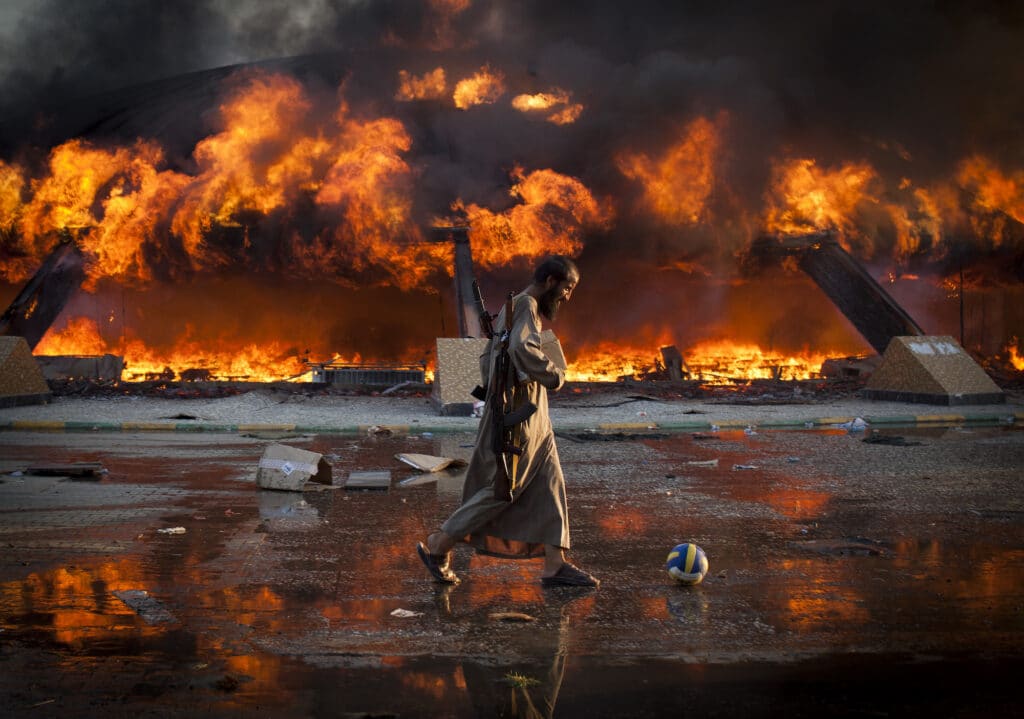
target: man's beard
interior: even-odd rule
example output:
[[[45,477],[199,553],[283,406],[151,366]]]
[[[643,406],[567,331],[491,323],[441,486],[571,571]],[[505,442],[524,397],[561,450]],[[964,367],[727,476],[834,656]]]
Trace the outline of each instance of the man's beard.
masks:
[[[549,320],[554,320],[562,303],[559,301],[561,293],[557,286],[545,291],[538,300],[538,309],[541,315]]]

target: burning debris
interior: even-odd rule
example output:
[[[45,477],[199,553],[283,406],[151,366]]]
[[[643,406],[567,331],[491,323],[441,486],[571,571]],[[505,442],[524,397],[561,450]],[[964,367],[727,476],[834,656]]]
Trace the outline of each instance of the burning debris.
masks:
[[[825,360],[881,352],[893,335],[949,334],[994,372],[1024,370],[1021,259],[1024,255],[1024,172],[998,138],[1019,136],[1012,79],[1017,50],[1002,57],[999,13],[982,23],[947,8],[911,11],[915,27],[935,29],[943,50],[894,51],[869,69],[875,83],[837,83],[851,54],[807,45],[823,35],[805,29],[820,19],[747,8],[749,18],[648,3],[630,7],[628,24],[616,9],[528,3],[514,13],[497,3],[461,1],[411,4],[405,13],[361,14],[330,3],[317,6],[316,56],[289,32],[288,59],[220,67],[230,28],[262,25],[242,9],[225,19],[215,54],[197,34],[195,48],[149,75],[104,77],[103,53],[46,81],[52,100],[24,101],[34,75],[27,71],[3,101],[43,110],[42,115],[0,126],[0,299],[41,272],[48,289],[11,303],[21,321],[0,331],[27,337],[36,355],[121,356],[126,380],[155,383],[308,381],[311,364],[346,372],[413,366],[428,357],[423,379],[429,380],[436,338],[473,335],[466,309],[465,258],[495,296],[503,296],[523,267],[549,252],[573,255],[584,271],[576,311],[558,322],[574,382],[696,382],[703,386],[820,379]],[[856,39],[901,27],[884,7],[855,12]],[[54,252],[80,256],[79,275],[64,283],[47,269]],[[86,18],[74,41],[111,47],[108,24]],[[949,48],[973,59],[977,77],[949,83]],[[62,87],[104,92],[52,112]],[[165,31],[131,10],[123,20],[145,39]],[[893,90],[893,77],[924,77],[913,99]],[[949,124],[948,106],[977,108],[969,122]],[[973,103],[955,103],[943,94],[969,86]],[[758,278],[745,273],[738,258],[764,265]],[[324,51],[325,37],[362,50]],[[194,29],[174,27],[175,48]],[[819,52],[823,64],[807,67],[807,52]],[[459,231],[436,243],[437,228]],[[747,20],[763,40],[750,44]],[[23,56],[34,54],[28,31]]]

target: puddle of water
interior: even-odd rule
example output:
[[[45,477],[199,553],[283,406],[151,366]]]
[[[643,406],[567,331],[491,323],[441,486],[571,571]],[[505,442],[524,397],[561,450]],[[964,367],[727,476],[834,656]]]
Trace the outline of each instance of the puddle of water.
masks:
[[[820,668],[838,669],[847,650],[877,657],[910,687],[924,682],[925,669],[893,658],[893,652],[914,651],[946,657],[968,654],[963,670],[984,688],[979,706],[998,710],[1012,684],[984,671],[987,654],[1019,663],[1024,555],[1018,496],[1006,491],[1022,451],[1001,429],[909,435],[926,439],[930,447],[870,447],[844,432],[726,433],[719,439],[695,441],[687,435],[637,441],[559,444],[568,487],[574,559],[605,582],[599,592],[555,593],[539,585],[540,561],[504,562],[457,550],[456,564],[464,584],[448,589],[431,584],[412,547],[458,505],[462,473],[442,471],[434,482],[402,488],[401,480],[417,475],[393,458],[403,450],[468,459],[472,437],[315,437],[302,446],[331,456],[338,479],[351,471],[390,470],[393,484],[387,492],[265,492],[249,485],[263,445],[224,442],[210,460],[201,446],[190,453],[117,456],[94,450],[113,470],[102,481],[112,506],[135,491],[142,506],[157,510],[115,557],[47,558],[41,567],[6,564],[0,590],[0,630],[44,665],[58,663],[70,682],[107,657],[134,658],[159,667],[193,667],[182,676],[124,686],[112,675],[107,689],[132,696],[132,688],[175,702],[197,687],[206,708],[227,713],[263,705],[301,716],[345,709],[414,714],[425,705],[451,707],[450,716],[543,714],[555,694],[559,711],[657,716],[663,710],[752,708],[795,678],[825,682],[781,707],[835,709],[826,690],[846,691],[881,679],[868,659],[854,667],[848,684]],[[661,568],[669,548],[687,539],[703,546],[712,568],[698,587],[677,587]],[[44,522],[32,527],[3,526],[3,539],[37,563],[46,543],[68,540],[67,531]],[[117,595],[145,590],[174,621],[152,622]],[[82,541],[125,540],[112,525],[95,524],[78,534]],[[534,623],[497,622],[490,615],[511,610],[531,615]],[[184,535],[157,536],[155,529],[172,523],[186,528]],[[70,461],[71,449],[43,448],[54,461]],[[825,658],[807,667],[793,667],[794,655]],[[54,513],[80,517],[82,507],[53,506]],[[416,613],[406,620],[391,615],[396,608]],[[509,673],[525,677],[522,687],[509,682]],[[718,467],[686,465],[717,458]],[[732,470],[739,463],[757,465],[758,470]],[[141,492],[174,486],[179,492]],[[713,696],[725,686],[730,698]]]

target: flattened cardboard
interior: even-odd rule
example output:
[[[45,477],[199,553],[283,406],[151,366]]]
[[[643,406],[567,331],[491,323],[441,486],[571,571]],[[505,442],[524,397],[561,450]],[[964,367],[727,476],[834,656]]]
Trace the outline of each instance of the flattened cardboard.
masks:
[[[412,453],[400,453],[395,455],[396,459],[422,472],[433,473],[449,467],[460,467],[468,464],[463,460],[459,459]]]
[[[284,445],[274,444],[267,447],[259,463],[256,480],[257,484],[260,488],[290,491],[303,491],[303,487],[308,481],[328,485],[332,485],[331,467],[321,454]]]
[[[376,490],[389,491],[391,480],[391,473],[387,470],[375,470],[373,471],[354,471],[350,473],[345,484],[345,489],[366,490]]]
[[[559,340],[552,330],[543,330],[541,333],[541,349],[548,358],[558,367],[564,371],[567,367],[567,363]]]

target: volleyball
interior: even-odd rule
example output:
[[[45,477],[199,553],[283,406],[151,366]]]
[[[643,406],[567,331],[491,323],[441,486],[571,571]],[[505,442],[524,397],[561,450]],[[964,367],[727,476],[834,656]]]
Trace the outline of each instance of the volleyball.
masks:
[[[691,543],[682,543],[672,549],[666,560],[665,569],[674,580],[680,584],[693,585],[700,583],[708,571],[709,563],[705,553],[698,545]]]

